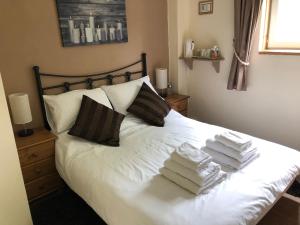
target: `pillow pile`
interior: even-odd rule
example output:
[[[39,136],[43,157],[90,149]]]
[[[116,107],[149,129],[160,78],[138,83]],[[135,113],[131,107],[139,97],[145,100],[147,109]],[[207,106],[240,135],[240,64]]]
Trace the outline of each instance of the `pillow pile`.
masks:
[[[102,104],[112,109],[112,107],[108,98],[104,91],[100,88],[89,90],[76,90],[61,94],[57,95],[44,95],[43,97],[45,102],[45,106],[47,117],[48,122],[52,130],[56,134],[58,134],[68,130],[73,126],[79,111],[83,94],[91,98],[97,102]]]
[[[119,146],[119,137],[120,127],[123,120],[125,116],[103,105],[84,95],[82,101],[79,113],[75,125],[71,129],[68,134],[75,136],[94,142],[110,146]]]
[[[119,136],[121,124],[128,112],[140,118],[152,126],[164,127],[164,119],[168,114],[170,110],[170,106],[158,95],[151,84],[148,76],[137,80],[122,84],[107,86],[102,86],[103,90],[99,88],[91,90],[78,90],[54,96],[44,96],[48,122],[55,133],[60,133],[64,131],[69,130],[68,134],[85,139],[92,142],[110,146],[119,146]],[[111,104],[115,107],[113,110]]]
[[[145,83],[144,82],[137,96],[132,104],[127,110],[129,112],[142,119],[149,124],[154,126],[163,127],[165,122],[164,123],[164,118],[167,116],[170,111],[170,106],[159,96]]]
[[[155,90],[151,84],[149,76],[147,76],[136,80],[125,83],[107,86],[102,86],[101,88],[103,89],[110,101],[113,106],[114,110],[125,115],[128,115],[127,110],[128,108],[132,103],[136,97],[143,83],[146,83],[155,93]]]

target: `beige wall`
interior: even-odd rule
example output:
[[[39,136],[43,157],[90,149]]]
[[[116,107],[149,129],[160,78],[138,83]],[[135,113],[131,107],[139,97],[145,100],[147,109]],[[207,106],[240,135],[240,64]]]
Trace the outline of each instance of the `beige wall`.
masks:
[[[7,94],[20,91],[29,93],[30,97],[34,121],[32,126],[36,127],[41,125],[41,116],[34,77],[30,68],[35,64],[41,66],[42,70],[49,72],[76,73],[88,73],[104,71],[110,69],[133,62],[139,58],[142,52],[148,53],[148,65],[149,73],[152,75],[155,67],[164,67],[168,66],[168,37],[167,14],[167,0],[126,0],[129,38],[129,42],[124,44],[119,44],[92,46],[83,47],[63,48],[62,46],[55,1],[33,0],[11,0],[0,2],[0,68],[3,74],[3,81]]]
[[[2,83],[1,74],[0,75],[0,125],[1,129],[0,142],[0,151],[1,155],[0,160],[0,177],[1,181],[0,188],[0,224],[7,225],[31,225],[32,223],[27,200],[22,176],[15,142],[14,138],[6,101],[5,95]]]
[[[227,82],[233,53],[232,44],[234,25],[234,21],[233,0],[214,0],[214,14],[202,16],[198,15],[198,0],[191,0],[190,5],[190,24],[189,28],[191,37],[195,39],[199,47],[210,47],[215,44],[219,45],[226,59],[221,65],[221,70],[220,75],[216,73],[210,63],[204,62],[195,62],[193,71],[189,71],[186,73],[179,73],[178,76],[187,79],[186,87],[181,90],[186,90],[192,96],[190,111],[193,117],[202,121],[223,126],[244,132],[275,142],[295,148],[300,150],[299,133],[300,135],[300,107],[299,103],[300,95],[300,78],[299,73],[300,69],[299,56],[281,56],[259,55],[258,52],[258,32],[257,32],[251,60],[251,65],[249,75],[249,87],[247,92],[238,92],[226,90]]]
[[[182,0],[168,0],[168,21],[169,43],[169,77],[172,82],[174,91],[176,92],[185,93],[187,92],[187,86],[186,84],[187,80],[185,76],[179,76],[179,74],[188,74],[188,67],[187,69],[182,61],[178,61],[178,58],[182,55],[183,47],[183,43],[184,39],[190,36],[190,20],[191,18],[189,13],[190,11],[190,1]]]

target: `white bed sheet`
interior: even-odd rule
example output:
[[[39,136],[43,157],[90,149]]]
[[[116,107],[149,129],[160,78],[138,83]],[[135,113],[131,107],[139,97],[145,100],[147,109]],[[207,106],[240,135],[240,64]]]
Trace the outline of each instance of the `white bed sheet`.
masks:
[[[258,146],[261,156],[247,167],[230,175],[225,181],[211,190],[208,194],[197,196],[197,197],[159,175],[159,169],[172,152],[175,147],[187,141],[196,146],[200,147],[204,146],[207,139],[212,137],[217,133],[224,132],[224,128],[201,123],[184,117],[172,110],[166,119],[165,128],[149,127],[140,120],[128,114],[121,127],[121,148],[115,148],[107,147],[95,144],[70,136],[66,133],[60,134],[56,143],[56,163],[60,174],[70,187],[86,201],[109,225],[245,225],[253,225],[269,209],[300,171],[300,153],[295,150],[259,139],[254,138],[254,144]]]

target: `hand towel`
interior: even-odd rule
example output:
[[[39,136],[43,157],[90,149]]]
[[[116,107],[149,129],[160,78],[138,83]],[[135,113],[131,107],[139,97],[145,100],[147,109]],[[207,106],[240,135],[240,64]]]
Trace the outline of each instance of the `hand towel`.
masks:
[[[227,146],[237,150],[238,151],[243,151],[249,148],[252,144],[252,140],[248,137],[244,135],[239,134],[229,131],[217,136],[216,134],[215,139],[218,141]]]
[[[174,161],[169,159],[164,164],[166,168],[182,176],[199,185],[200,186],[204,186],[211,182],[219,173],[221,169],[221,166],[217,164],[212,162],[210,163],[205,167],[201,169],[196,170],[192,170]]]
[[[221,143],[213,140],[212,139],[208,139],[206,142],[206,146],[211,149],[231,157],[237,160],[242,163],[243,163],[246,161],[257,152],[257,148],[254,146],[252,146],[244,151],[240,152]]]
[[[227,175],[225,172],[221,171],[218,175],[213,181],[209,183],[205,186],[200,186],[187,179],[176,173],[166,168],[161,168],[160,171],[161,174],[165,177],[181,187],[191,192],[196,195],[198,195],[202,193],[202,192],[206,192],[210,189],[217,184],[221,182],[225,179]]]
[[[207,147],[205,147],[201,149],[213,157],[213,161],[222,165],[233,168],[238,170],[243,168],[250,163],[259,156],[259,153],[256,153],[243,163],[240,162],[230,157],[218,152],[211,149]]]
[[[174,151],[171,155],[171,159],[179,163],[184,166],[193,170],[197,170],[197,169],[205,167],[206,165],[212,161],[212,157],[208,154],[193,146],[188,143],[184,143]]]

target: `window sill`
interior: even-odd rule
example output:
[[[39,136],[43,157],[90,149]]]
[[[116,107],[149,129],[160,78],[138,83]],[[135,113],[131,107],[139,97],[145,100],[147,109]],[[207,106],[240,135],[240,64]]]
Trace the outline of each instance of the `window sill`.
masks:
[[[277,50],[273,50],[268,49],[264,50],[259,50],[259,54],[266,55],[300,55],[300,50],[293,50],[287,49]]]

